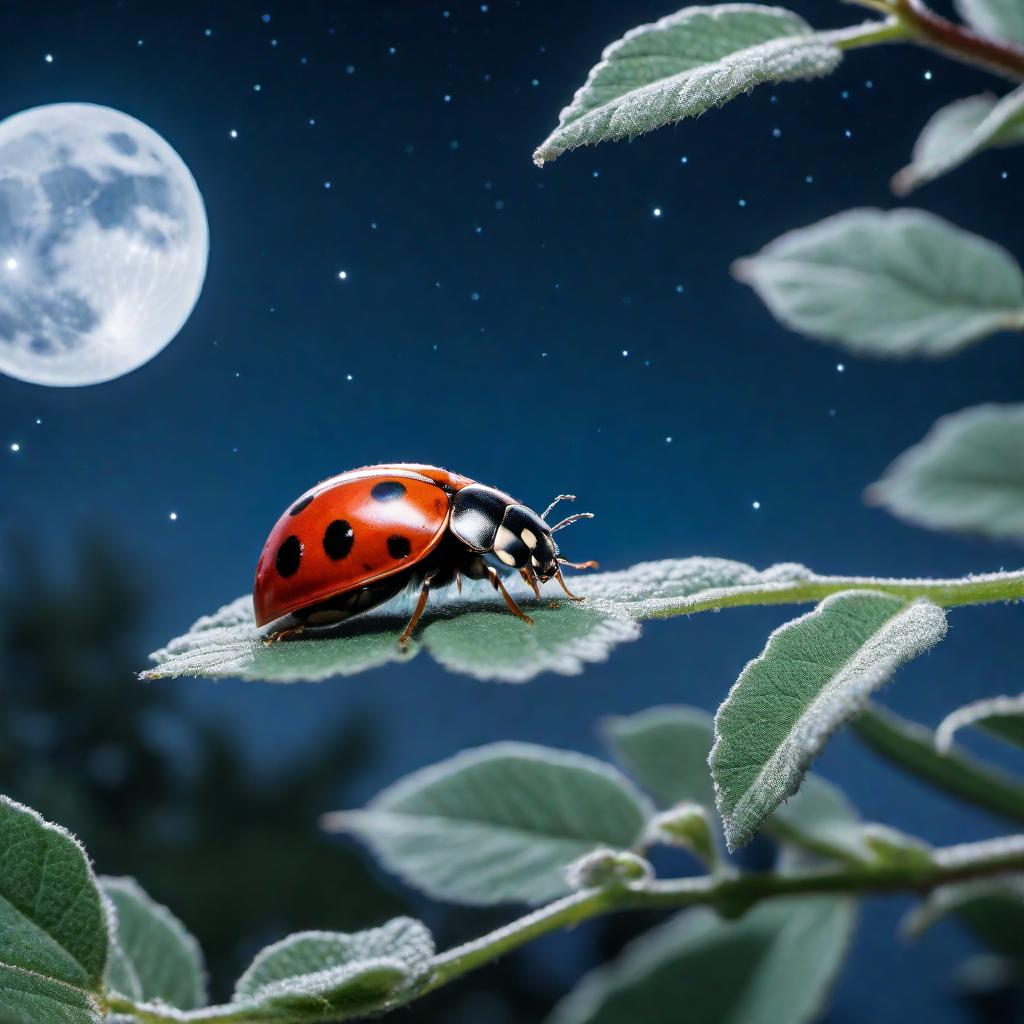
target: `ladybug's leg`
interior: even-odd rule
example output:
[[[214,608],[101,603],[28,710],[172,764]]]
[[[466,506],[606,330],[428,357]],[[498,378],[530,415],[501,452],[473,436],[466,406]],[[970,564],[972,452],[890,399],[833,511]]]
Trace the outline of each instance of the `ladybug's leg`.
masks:
[[[535,574],[530,566],[523,566],[519,571],[522,578],[532,589],[537,599],[540,600],[541,596],[538,583]]]
[[[429,597],[431,582],[436,572],[427,575],[424,579],[417,603],[411,619],[397,641],[399,645],[404,651],[425,609]]]
[[[493,587],[500,592],[504,600],[510,611],[520,619],[529,625],[534,625],[534,620],[523,612],[514,599],[504,586],[497,572],[494,568],[489,566],[487,570],[487,575]]]
[[[584,600],[584,597],[576,595],[570,591],[565,581],[560,566],[555,575],[555,577],[563,590],[571,600],[579,602]]]
[[[297,626],[276,631],[267,635],[264,639],[264,644],[269,645],[280,642],[291,640],[302,635],[305,630],[305,625],[297,625]]]

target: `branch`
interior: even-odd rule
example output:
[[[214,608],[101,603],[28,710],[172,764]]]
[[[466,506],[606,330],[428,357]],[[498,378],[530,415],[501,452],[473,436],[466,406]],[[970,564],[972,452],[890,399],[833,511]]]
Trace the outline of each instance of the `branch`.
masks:
[[[930,857],[899,862],[882,861],[848,864],[839,869],[788,874],[718,874],[580,891],[539,909],[491,933],[434,957],[430,979],[410,996],[415,1000],[539,937],[609,913],[631,910],[669,910],[705,904],[727,918],[739,917],[763,900],[809,895],[857,895],[904,891],[922,894],[943,885],[1024,870],[1024,834],[933,850]],[[244,1004],[226,1004],[185,1012],[157,1003],[140,1004],[113,993],[103,1002],[106,1012],[129,1016],[145,1024],[167,1024],[209,1021],[224,1024],[256,1024],[266,1016]]]
[[[658,599],[645,602],[642,618],[665,618],[736,606],[817,602],[832,594],[851,589],[869,589],[908,599],[926,598],[943,607],[1024,600],[1024,570],[1006,573],[994,573],[957,579],[905,579],[846,576],[813,576],[807,579],[756,586],[741,586],[701,592],[696,599],[686,597]]]
[[[727,917],[739,916],[763,900],[800,895],[854,895],[901,891],[926,892],[943,885],[1024,869],[1024,834],[1001,839],[933,850],[931,862],[904,864],[868,864],[836,871],[779,875],[770,873],[704,877],[649,883],[641,888],[585,890],[548,905],[492,933],[436,956],[432,978],[418,995],[423,995],[545,934],[608,913],[634,909],[677,909],[701,904],[711,906]]]
[[[896,18],[906,26],[912,40],[964,63],[973,64],[1015,81],[1024,81],[1024,48],[1009,42],[997,41],[982,36],[968,28],[939,16],[933,12],[920,0],[891,0],[892,9]]]

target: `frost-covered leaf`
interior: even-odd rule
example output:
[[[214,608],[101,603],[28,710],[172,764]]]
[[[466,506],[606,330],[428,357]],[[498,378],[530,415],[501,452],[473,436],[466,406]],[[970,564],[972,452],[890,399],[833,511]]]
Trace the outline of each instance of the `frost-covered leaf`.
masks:
[[[567,892],[564,869],[576,859],[600,846],[623,849],[636,845],[654,808],[624,777],[605,763],[577,754],[522,743],[498,743],[468,751],[408,776],[379,794],[366,809],[328,815],[324,823],[328,829],[354,833],[367,842],[384,866],[434,898],[479,905],[513,902],[541,903]]]
[[[693,1024],[804,1024],[820,1017],[847,950],[854,923],[853,903],[843,899],[814,897],[796,900],[779,900],[756,907],[737,921],[725,921],[705,907],[687,911],[631,943],[615,962],[591,972],[555,1009],[547,1024],[663,1024],[678,1021]]]
[[[911,163],[893,178],[893,190],[900,195],[905,195],[914,189],[956,168],[986,149],[1014,145],[1024,142],[1024,86],[999,99],[989,94],[974,96],[954,102],[940,109],[926,124],[914,147]]]
[[[1014,696],[1001,696],[979,700],[964,706],[951,713],[940,724],[935,734],[936,747],[941,753],[950,750],[956,732],[965,727],[974,725],[1019,747],[1024,747],[1024,693]]]
[[[102,992],[108,953],[109,938],[107,913],[96,880],[83,849],[66,830],[46,822],[31,809],[0,796],[0,1014],[38,1024],[83,1024],[100,1019],[93,996]]]
[[[899,456],[879,481],[867,490],[867,500],[918,526],[968,532],[998,539],[1024,539],[1024,404],[1006,405],[988,404],[969,408],[939,419],[923,440]]]
[[[1012,877],[1008,878],[975,880],[942,887],[932,893],[904,919],[902,927],[906,935],[916,938],[943,918],[954,916],[991,950],[1024,961],[1024,879]]]
[[[107,979],[108,987],[136,1001],[160,1001],[182,1010],[198,1009],[206,1004],[205,968],[201,951],[195,939],[167,908],[151,899],[133,878],[105,878],[100,879],[102,891],[113,904],[116,922]]]
[[[467,584],[461,596],[452,589],[434,594],[422,627],[404,655],[396,642],[412,611],[408,594],[331,630],[312,631],[298,641],[266,645],[254,623],[251,597],[241,596],[212,615],[202,617],[185,633],[151,656],[158,666],[140,675],[150,679],[184,675],[289,682],[351,675],[392,662],[408,662],[423,646],[446,667],[486,680],[522,682],[546,671],[568,674],[579,673],[587,663],[604,660],[615,646],[639,636],[638,620],[678,613],[720,595],[772,595],[790,582],[818,579],[807,567],[787,563],[761,570],[731,560],[697,557],[641,563],[626,570],[575,577],[571,586],[588,600],[581,604],[560,600],[551,586],[539,603],[517,578],[508,583],[510,591],[536,621],[532,629],[510,615],[490,586]]]
[[[945,635],[945,615],[937,605],[921,600],[909,603],[885,594],[855,591],[830,596],[811,612],[780,627],[771,636],[762,654],[748,664],[715,716],[716,738],[710,761],[719,810],[731,850],[746,844],[780,803],[797,790],[808,767],[833,731],[862,708],[870,693],[883,685],[900,665],[923,652]]]
[[[654,707],[629,716],[610,716],[601,723],[603,735],[618,762],[653,796],[660,807],[669,807],[678,803],[693,801],[713,811],[715,807],[714,793],[707,761],[713,740],[713,717],[698,708],[676,706]]]
[[[1024,275],[1015,260],[1002,248],[924,211],[905,209],[887,212],[873,209],[853,209],[780,237],[753,256],[736,262],[734,276],[753,287],[775,317],[788,327],[819,340],[838,344],[856,353],[881,358],[942,357],[997,331],[1024,328]]]
[[[957,11],[964,20],[981,34],[993,38],[1024,44],[1024,4],[1019,0],[953,0]]]
[[[564,152],[582,145],[632,137],[689,117],[695,117],[763,83],[817,78],[834,70],[841,60],[841,52],[824,38],[816,35],[804,20],[783,8],[743,3],[687,7],[652,24],[638,26],[607,48],[570,104],[560,114],[558,126],[534,153],[534,161],[540,166]]]
[[[304,1014],[313,1012],[342,1011],[350,1015],[367,1013],[387,1007],[408,998],[428,975],[435,946],[430,932],[421,922],[405,917],[391,920],[382,927],[355,933],[310,932],[295,934],[262,950],[236,984],[234,1001],[263,1008],[274,1007]]]
[[[994,573],[955,580],[899,579],[821,575],[793,562],[757,569],[743,563],[717,558],[694,557],[641,563],[625,570],[573,577],[570,585],[586,599],[581,605],[558,598],[561,592],[549,584],[539,603],[516,576],[507,585],[518,601],[538,623],[532,628],[511,616],[490,586],[467,586],[461,596],[452,588],[435,593],[407,654],[402,654],[396,641],[412,610],[409,594],[330,630],[308,630],[301,639],[266,646],[254,623],[250,597],[242,596],[213,615],[200,618],[189,631],[150,656],[158,665],[140,674],[143,679],[196,676],[289,682],[350,675],[392,662],[408,663],[423,647],[447,667],[486,680],[522,682],[546,671],[568,674],[581,672],[586,664],[606,658],[617,644],[639,636],[639,622],[735,606],[815,602],[830,594],[858,588],[886,591],[908,599],[935,594],[938,602],[953,605],[1006,600],[1024,594],[1024,572]]]
[[[943,754],[936,749],[935,733],[923,726],[903,719],[883,707],[873,704],[853,721],[852,726],[857,735],[877,753],[931,785],[970,804],[1010,820],[1024,822],[1024,782],[1008,773],[986,764],[953,747]]]

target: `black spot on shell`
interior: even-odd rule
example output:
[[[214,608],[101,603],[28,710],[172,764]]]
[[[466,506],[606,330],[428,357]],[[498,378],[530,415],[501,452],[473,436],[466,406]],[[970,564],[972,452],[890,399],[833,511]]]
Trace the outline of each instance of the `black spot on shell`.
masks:
[[[310,494],[293,505],[289,511],[289,516],[296,516],[306,509],[314,499],[315,495]]]
[[[406,489],[404,485],[398,481],[390,480],[381,482],[373,486],[370,493],[372,498],[377,501],[384,502],[396,500],[405,495]]]
[[[397,560],[405,558],[409,556],[411,549],[411,545],[409,541],[406,537],[399,535],[393,535],[388,538],[387,543],[388,550],[391,557]]]
[[[297,536],[291,535],[283,541],[278,550],[275,561],[275,567],[280,576],[287,578],[295,574],[299,568],[303,550],[302,545]]]
[[[344,559],[351,551],[354,541],[354,534],[351,526],[347,520],[339,519],[331,522],[326,529],[323,539],[323,546],[326,553],[332,560],[338,561]]]

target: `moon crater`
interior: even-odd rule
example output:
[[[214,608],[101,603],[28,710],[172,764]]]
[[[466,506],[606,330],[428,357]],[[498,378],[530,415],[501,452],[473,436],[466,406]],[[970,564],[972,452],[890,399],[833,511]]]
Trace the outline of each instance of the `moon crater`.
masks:
[[[0,372],[35,384],[71,386],[99,383],[128,373],[151,359],[172,340],[190,315],[202,288],[208,257],[208,226],[199,189],[177,152],[151,128],[122,112],[96,105],[65,103],[33,108],[0,121]]]

